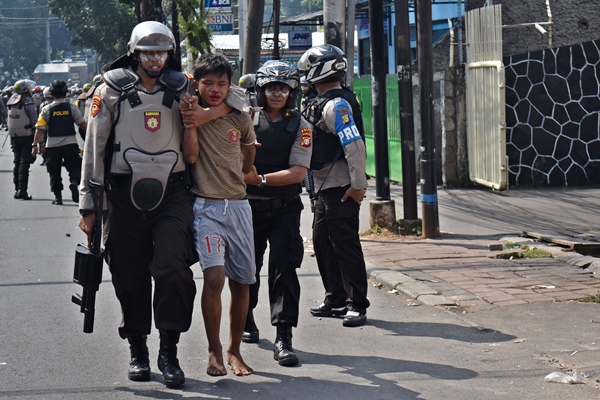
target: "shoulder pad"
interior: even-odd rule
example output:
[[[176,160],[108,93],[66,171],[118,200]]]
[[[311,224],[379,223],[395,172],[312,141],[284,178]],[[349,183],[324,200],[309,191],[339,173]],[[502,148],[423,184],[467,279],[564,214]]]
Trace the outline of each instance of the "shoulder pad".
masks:
[[[188,84],[189,80],[187,76],[181,72],[174,70],[167,70],[159,77],[158,81],[166,86],[172,90],[179,91],[185,88]]]
[[[103,74],[104,82],[110,87],[117,91],[122,92],[127,90],[133,87],[140,79],[140,77],[129,70],[124,68],[119,68],[117,69],[109,70]]]

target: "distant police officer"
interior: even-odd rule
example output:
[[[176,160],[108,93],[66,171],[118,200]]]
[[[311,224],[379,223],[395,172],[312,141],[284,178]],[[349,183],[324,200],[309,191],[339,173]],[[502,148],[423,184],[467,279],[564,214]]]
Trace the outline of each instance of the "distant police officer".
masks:
[[[81,177],[81,157],[76,136],[75,125],[79,126],[79,134],[84,138],[86,126],[82,115],[75,105],[65,100],[67,89],[66,82],[59,80],[53,80],[50,86],[50,92],[53,97],[53,102],[43,108],[40,113],[36,126],[36,131],[32,149],[33,155],[37,155],[38,149],[38,144],[43,143],[46,135],[45,147],[40,146],[40,150],[46,151],[48,157],[46,167],[50,177],[50,188],[55,197],[51,204],[62,205],[62,193],[63,187],[61,174],[62,164],[67,169],[69,176],[69,186],[72,200],[77,203],[79,199],[78,187]]]
[[[292,347],[292,328],[298,325],[300,286],[296,270],[301,264],[303,257],[303,242],[300,233],[300,216],[303,206],[299,196],[302,182],[310,164],[312,149],[312,128],[295,108],[299,90],[299,73],[290,63],[281,61],[267,61],[256,73],[256,90],[258,105],[262,107],[255,130],[260,147],[257,147],[253,171],[246,175],[247,193],[252,210],[256,265],[256,282],[250,288],[250,308],[243,337],[244,342],[258,342],[259,336],[252,312],[258,302],[259,279],[265,251],[269,242],[270,248],[268,267],[268,289],[272,324],[277,327],[274,348],[274,358],[281,366],[297,365],[298,359]]]
[[[158,367],[167,386],[180,386],[186,381],[177,357],[177,346],[181,334],[190,328],[196,289],[191,268],[198,258],[194,250],[193,231],[192,196],[186,188],[185,169],[182,152],[183,128],[179,111],[179,99],[188,89],[189,82],[174,54],[175,40],[171,31],[159,22],[147,21],[139,24],[133,29],[128,45],[128,53],[115,61],[104,74],[104,81],[95,92],[90,111],[83,158],[83,176],[80,199],[80,227],[90,239],[94,224],[93,202],[89,188],[89,179],[105,183],[108,203],[106,253],[114,287],[123,313],[118,335],[130,343],[131,357],[128,378],[135,381],[150,381],[149,355],[146,340],[151,331],[153,311],[155,324],[160,333]]]
[[[301,89],[302,93],[301,105],[300,109],[303,114],[307,108],[309,104],[317,95],[316,91],[307,81],[305,76],[302,76],[300,82]]]
[[[89,112],[93,101],[93,97],[98,87],[102,82],[102,76],[99,74],[93,78],[92,84],[84,84],[83,88],[83,92],[78,98],[76,104],[81,111],[83,115],[86,122],[88,122]]]
[[[359,237],[359,209],[368,185],[365,172],[366,156],[365,145],[361,135],[362,121],[359,106],[353,93],[340,85],[347,71],[347,61],[341,49],[329,44],[313,46],[301,56],[298,67],[305,73],[308,82],[315,86],[318,96],[310,106],[308,119],[314,126],[313,156],[311,162],[317,199],[315,209],[313,228],[314,250],[325,291],[323,304],[311,308],[311,315],[319,317],[343,316],[343,325],[352,327],[364,324],[369,303],[367,296],[367,279],[364,258]]]
[[[34,126],[37,119],[37,114],[36,107],[31,96],[31,92],[35,86],[35,82],[27,79],[17,80],[14,86],[12,95],[7,102],[8,132],[10,136],[14,159],[13,180],[15,187],[14,199],[32,200],[32,198],[28,193],[29,170],[31,163],[35,161],[35,156],[32,156],[32,145],[34,137]]]

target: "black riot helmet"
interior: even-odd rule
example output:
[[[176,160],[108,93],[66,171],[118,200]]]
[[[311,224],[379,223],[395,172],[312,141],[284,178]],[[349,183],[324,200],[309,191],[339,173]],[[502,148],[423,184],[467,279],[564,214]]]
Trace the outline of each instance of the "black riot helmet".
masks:
[[[50,92],[53,96],[64,97],[67,93],[68,89],[67,88],[67,84],[65,81],[59,80],[53,80],[50,85]]]
[[[261,68],[259,68],[256,74],[256,88],[258,105],[262,107],[266,105],[264,90],[265,85],[272,83],[281,83],[290,87],[290,95],[286,103],[286,109],[293,109],[296,105],[300,80],[300,77],[297,69],[290,62],[275,60],[270,60],[265,62]]]
[[[298,67],[301,72],[305,74],[306,78],[309,83],[313,84],[337,81],[342,81],[346,73],[348,64],[343,51],[339,48],[330,44],[325,44],[312,47],[302,55],[298,63]]]

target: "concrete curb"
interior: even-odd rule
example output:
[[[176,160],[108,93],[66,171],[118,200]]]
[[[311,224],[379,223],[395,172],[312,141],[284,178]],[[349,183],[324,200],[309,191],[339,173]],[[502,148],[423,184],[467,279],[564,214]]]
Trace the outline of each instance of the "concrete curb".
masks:
[[[374,266],[372,263],[366,260],[368,278],[392,290],[396,290],[414,299],[421,301],[423,304],[431,306],[456,306],[457,303],[441,295],[437,290],[433,289],[425,283],[415,280],[400,272]]]

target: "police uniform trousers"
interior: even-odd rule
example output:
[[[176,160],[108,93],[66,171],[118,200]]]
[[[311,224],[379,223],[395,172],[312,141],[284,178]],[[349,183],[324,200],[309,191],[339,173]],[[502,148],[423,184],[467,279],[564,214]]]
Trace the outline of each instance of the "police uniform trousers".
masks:
[[[122,338],[150,334],[153,310],[156,329],[183,332],[188,330],[191,324],[194,298],[196,294],[196,287],[190,266],[198,260],[193,241],[193,219],[192,206],[193,198],[185,186],[182,175],[175,175],[170,179],[162,203],[154,211],[142,212],[133,206],[129,191],[129,176],[111,177],[110,188],[107,193],[108,205],[108,238],[106,244],[106,255],[116,294],[122,309],[122,322],[119,328],[119,333]],[[152,286],[154,282],[154,296],[152,296]]]
[[[30,136],[11,137],[11,141],[14,158],[13,161],[14,165],[13,172],[13,182],[15,187],[15,191],[27,191],[30,165],[36,160],[32,156],[33,135],[28,135]]]
[[[359,236],[359,205],[349,198],[342,204],[341,199],[349,186],[326,189],[319,192],[315,207],[313,226],[313,240],[315,255],[325,291],[325,297],[324,302],[326,306],[337,308],[347,306],[349,310],[353,310],[364,313],[370,304],[367,298],[367,287],[368,287],[365,263]]]
[[[296,269],[300,267],[304,254],[302,238],[300,234],[300,215],[303,208],[302,200],[297,196],[291,199],[249,200],[252,209],[256,264],[256,282],[250,286],[250,310],[257,306],[260,283],[259,277],[263,264],[263,259],[268,242],[270,246],[268,265],[268,287],[271,318],[271,324],[275,326],[280,323],[290,324],[296,328],[298,321],[299,309],[300,287]]]
[[[81,170],[82,160],[77,143],[68,145],[48,148],[45,150],[48,156],[46,167],[50,177],[50,186],[51,190],[55,195],[60,196],[63,188],[61,173],[63,163],[69,175],[69,182],[73,184],[79,185],[81,178]]]

